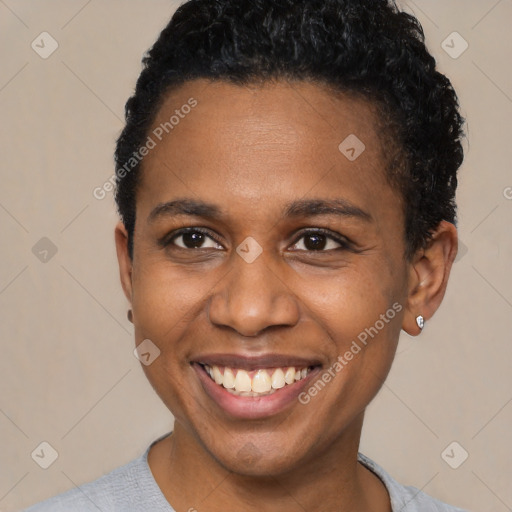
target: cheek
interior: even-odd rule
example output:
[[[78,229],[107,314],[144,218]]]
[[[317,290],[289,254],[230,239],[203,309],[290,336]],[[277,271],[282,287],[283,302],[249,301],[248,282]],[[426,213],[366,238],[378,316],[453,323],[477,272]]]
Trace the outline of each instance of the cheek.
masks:
[[[177,415],[183,408],[188,395],[182,391],[184,380],[191,370],[187,357],[190,347],[185,343],[180,343],[186,332],[198,320],[197,315],[203,304],[208,288],[204,279],[194,276],[193,272],[188,273],[174,269],[166,262],[154,262],[149,258],[138,268],[144,268],[143,272],[137,269],[133,274],[133,310],[136,317],[135,328],[136,345],[147,339],[156,346],[155,351],[159,354],[150,365],[142,365],[147,378],[158,395]]]
[[[399,283],[393,283],[391,277],[392,273],[374,266],[366,271],[361,267],[351,269],[347,268],[335,278],[315,279],[311,281],[303,297],[310,311],[314,315],[326,334],[328,348],[333,364],[337,359],[339,363],[334,370],[335,374],[340,376],[333,388],[334,394],[339,393],[338,389],[343,388],[340,397],[331,396],[333,400],[350,401],[358,396],[357,402],[367,402],[375,395],[389,372],[396,350],[402,322],[403,306],[400,302]],[[377,278],[379,274],[390,277]]]
[[[196,319],[207,290],[204,280],[197,277],[191,272],[178,271],[167,262],[153,261],[151,257],[147,257],[142,265],[133,272],[133,311],[136,316],[135,329],[135,337],[137,345],[148,338],[156,347],[159,355],[148,365],[142,364],[142,368],[153,389],[178,420],[185,421],[185,416],[183,411],[187,410],[189,402],[193,401],[192,392],[184,384],[191,369],[188,363],[187,355],[189,347],[180,341]]]
[[[310,395],[303,398],[315,402],[315,395],[322,395],[321,401],[316,402],[316,420],[319,424],[332,422],[334,432],[359,414],[374,397],[381,387],[391,367],[397,347],[400,330],[403,307],[397,299],[400,294],[391,292],[392,286],[384,280],[377,281],[359,269],[352,272],[348,271],[336,278],[312,281],[307,294],[309,308],[326,335],[326,344],[332,363],[306,391]],[[323,392],[324,385],[318,382],[324,376],[328,381]]]
[[[137,323],[144,331],[146,337],[158,339],[165,343],[169,340],[178,338],[188,322],[193,319],[206,298],[209,287],[204,274],[199,275],[192,270],[185,271],[172,266],[168,263],[160,261],[154,263],[144,262],[144,272],[134,272],[133,279],[133,307],[137,315]]]
[[[318,321],[322,323],[334,339],[345,340],[349,338],[355,339],[362,333],[361,339],[366,331],[377,323],[377,330],[387,337],[396,334],[396,324],[400,322],[398,309],[403,309],[397,302],[401,297],[397,283],[391,278],[392,274],[389,270],[379,269],[378,265],[372,264],[369,269],[362,266],[354,266],[345,268],[335,276],[331,275],[303,280],[301,284],[302,289],[301,294],[303,300],[313,314],[319,316]]]

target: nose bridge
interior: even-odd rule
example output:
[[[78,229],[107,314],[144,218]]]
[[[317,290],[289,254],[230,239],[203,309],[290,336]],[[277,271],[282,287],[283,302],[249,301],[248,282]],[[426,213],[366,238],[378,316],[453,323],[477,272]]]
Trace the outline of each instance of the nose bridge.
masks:
[[[295,296],[280,277],[276,275],[278,271],[267,256],[262,254],[262,249],[257,247],[252,240],[245,240],[232,255],[230,263],[231,270],[219,284],[209,304],[209,317],[211,322],[218,325],[229,326],[245,336],[254,336],[267,327],[278,325],[293,325],[298,322],[298,309]]]

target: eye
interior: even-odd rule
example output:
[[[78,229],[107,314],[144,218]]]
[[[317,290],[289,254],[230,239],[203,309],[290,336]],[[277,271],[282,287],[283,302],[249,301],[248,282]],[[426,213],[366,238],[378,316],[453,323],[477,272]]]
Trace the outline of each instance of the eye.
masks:
[[[224,248],[210,235],[208,230],[194,227],[195,228],[188,228],[182,229],[174,233],[164,241],[165,246],[173,245],[183,249],[207,249],[211,248],[220,249]]]
[[[302,233],[295,243],[295,250],[300,250],[322,252],[339,249],[349,249],[349,241],[340,236],[336,236],[326,230],[318,229],[316,230],[310,230]]]
[[[350,245],[349,241],[340,235],[336,235],[327,230],[320,229],[303,231],[292,246],[292,250],[320,252],[327,252],[333,250],[338,250],[349,249]],[[207,249],[225,249],[207,229],[198,227],[191,227],[189,228],[184,228],[172,233],[162,241],[162,246],[173,246],[177,248],[188,250]]]

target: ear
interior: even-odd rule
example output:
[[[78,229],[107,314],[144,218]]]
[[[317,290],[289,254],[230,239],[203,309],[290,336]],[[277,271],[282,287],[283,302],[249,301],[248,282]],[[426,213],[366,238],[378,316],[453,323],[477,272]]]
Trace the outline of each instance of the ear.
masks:
[[[432,317],[440,305],[444,297],[452,265],[458,251],[458,239],[456,227],[452,223],[442,220],[438,226],[432,236],[426,248],[419,250],[410,263],[408,295],[405,314],[401,328],[411,335],[418,335],[421,331],[416,322],[416,317],[421,314],[426,322]]]
[[[128,234],[124,225],[122,222],[118,222],[115,228],[115,238],[117,257],[119,266],[121,285],[128,300],[131,305],[132,299],[132,262],[129,255],[128,246]]]

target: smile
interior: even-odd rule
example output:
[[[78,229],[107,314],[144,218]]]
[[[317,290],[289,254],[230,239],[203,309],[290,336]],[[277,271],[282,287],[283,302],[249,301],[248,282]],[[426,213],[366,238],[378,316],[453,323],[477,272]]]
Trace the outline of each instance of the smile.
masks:
[[[308,359],[292,356],[269,354],[257,356],[246,356],[239,354],[211,354],[207,355],[198,355],[191,365],[209,402],[218,412],[231,418],[250,420],[261,419],[280,414],[299,404],[298,397],[311,380],[321,371],[322,365],[321,361],[316,359]]]
[[[205,364],[202,365],[206,372],[217,385],[221,386],[233,395],[249,397],[266,396],[274,393],[278,390],[306,378],[313,368],[312,366],[299,368],[293,367],[264,368],[251,371],[241,369],[226,367],[212,366]]]

